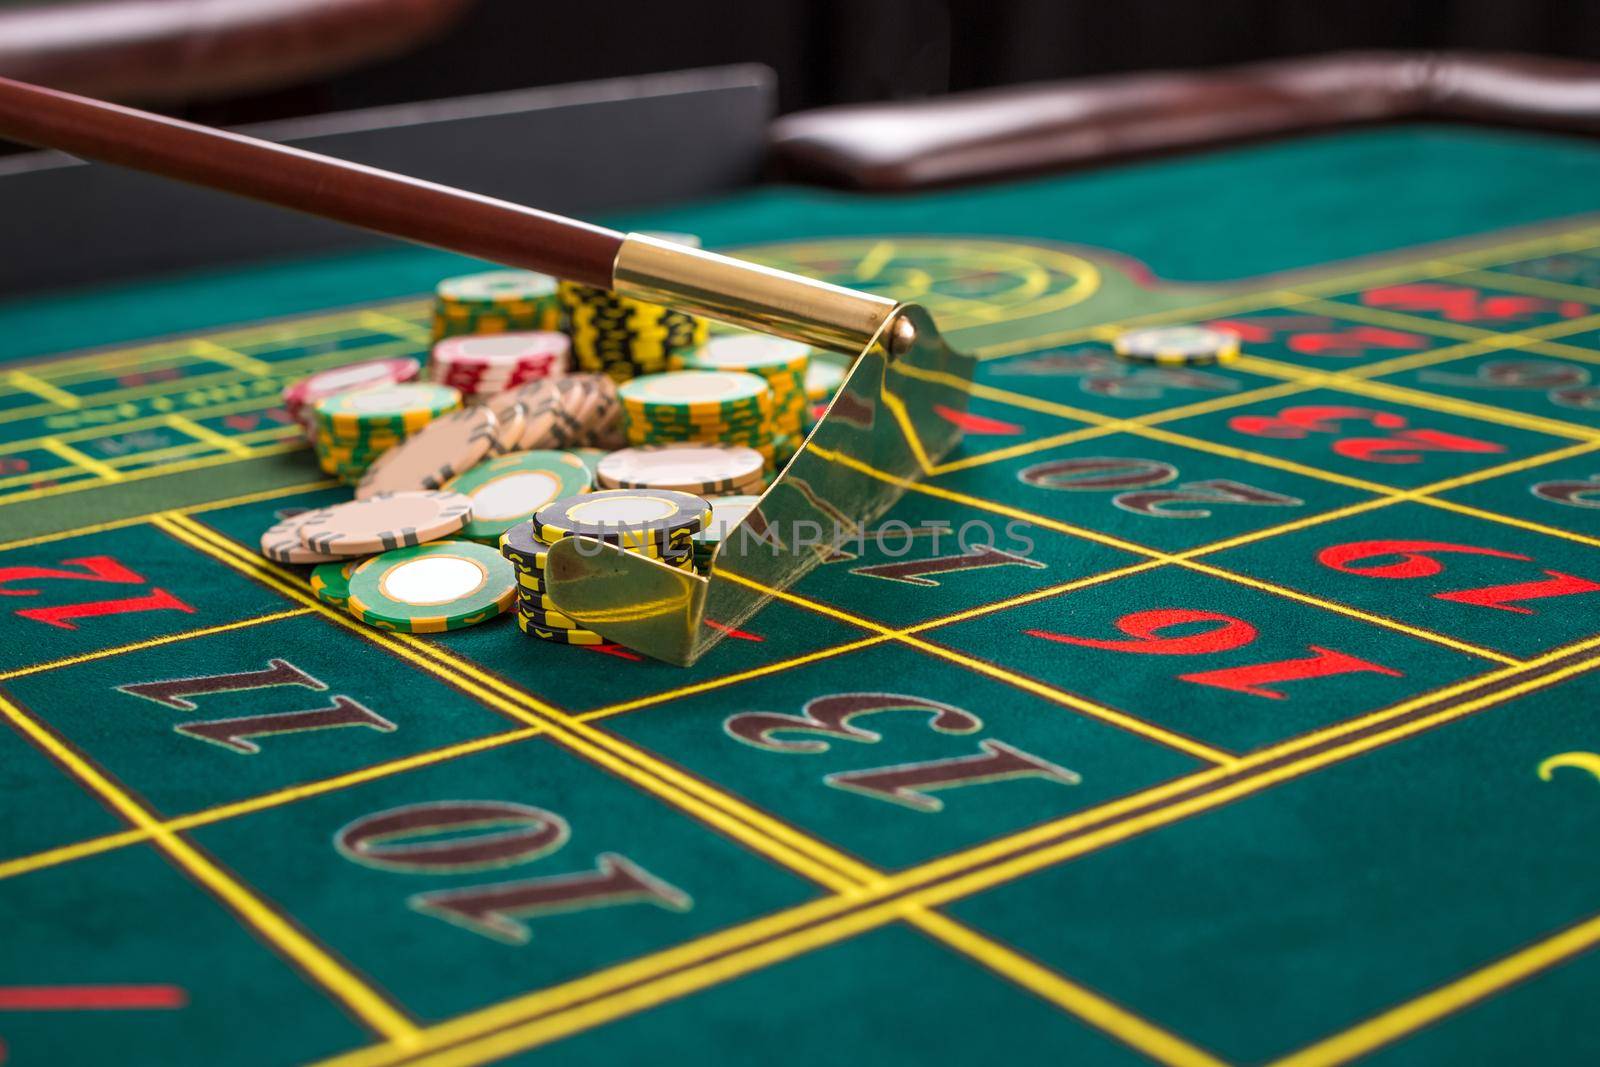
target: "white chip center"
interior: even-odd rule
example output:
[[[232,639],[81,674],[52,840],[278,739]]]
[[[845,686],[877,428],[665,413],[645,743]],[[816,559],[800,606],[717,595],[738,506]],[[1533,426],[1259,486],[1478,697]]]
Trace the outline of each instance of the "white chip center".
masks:
[[[721,365],[737,367],[748,363],[779,359],[794,362],[808,354],[809,346],[801,342],[761,335],[730,335],[711,339],[697,351],[697,358]]]
[[[493,358],[517,357],[538,349],[523,337],[481,336],[463,340],[454,346],[461,354],[474,357]]]
[[[671,501],[655,497],[632,495],[623,497],[590,500],[574,506],[567,511],[567,517],[575,522],[616,527],[641,524],[670,517],[679,513],[679,508]]]
[[[414,399],[416,394],[408,390],[377,388],[353,394],[347,402],[350,408],[358,412],[385,410],[409,403]]]
[[[469,595],[482,586],[488,578],[487,570],[476,561],[458,556],[436,555],[403,562],[387,572],[382,579],[381,586],[385,594],[396,601],[413,605],[432,605],[448,603]]]
[[[650,394],[666,399],[683,399],[713,402],[726,397],[752,395],[752,386],[762,384],[758,378],[756,383],[749,382],[744,372],[682,371],[657,378],[650,383]]]
[[[362,383],[386,378],[392,375],[392,369],[384,365],[367,364],[332,370],[316,376],[315,385],[317,391],[340,392]]]
[[[471,494],[474,518],[489,520],[507,519],[526,515],[558,497],[561,489],[561,481],[548,472],[518,471],[489,482]]]

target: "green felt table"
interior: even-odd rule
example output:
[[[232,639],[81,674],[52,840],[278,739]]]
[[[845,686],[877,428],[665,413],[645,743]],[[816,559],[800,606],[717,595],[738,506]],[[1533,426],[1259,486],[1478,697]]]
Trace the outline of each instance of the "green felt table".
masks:
[[[425,350],[431,284],[474,265],[438,252],[385,250],[150,280],[0,304],[0,805],[0,1039],[12,1063],[968,1063],[1011,1058],[1085,1064],[1596,1062],[1600,1038],[1585,1019],[1600,981],[1600,860],[1591,844],[1600,804],[1600,254],[1600,149],[1581,141],[1451,128],[1410,127],[1331,134],[1070,176],[890,198],[776,187],[609,221],[699,232],[710,246],[927,303],[955,342],[981,358],[960,448],[909,490],[889,517],[907,525],[834,556],[687,670],[615,647],[571,648],[524,639],[509,619],[435,637],[369,630],[309,595],[303,572],[264,561],[252,547],[274,516],[348,495],[323,480],[277,401],[282,385],[318,366]],[[1243,336],[1242,358],[1223,366],[1163,370],[1118,362],[1107,343],[1119,326],[1219,322]]]

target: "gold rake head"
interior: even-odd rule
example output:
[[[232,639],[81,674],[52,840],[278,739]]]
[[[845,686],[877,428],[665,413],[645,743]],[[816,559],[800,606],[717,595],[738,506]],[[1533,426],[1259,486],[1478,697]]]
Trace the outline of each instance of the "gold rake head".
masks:
[[[960,430],[935,410],[964,412],[975,360],[948,347],[925,309],[630,234],[618,256],[614,273],[617,292],[856,356],[850,374],[797,454],[733,535],[719,545],[707,578],[589,538],[567,538],[552,546],[547,557],[547,595],[560,612],[607,638],[670,663],[690,666],[721,639],[831,554],[837,530],[848,536],[880,518],[911,483],[959,442]]]

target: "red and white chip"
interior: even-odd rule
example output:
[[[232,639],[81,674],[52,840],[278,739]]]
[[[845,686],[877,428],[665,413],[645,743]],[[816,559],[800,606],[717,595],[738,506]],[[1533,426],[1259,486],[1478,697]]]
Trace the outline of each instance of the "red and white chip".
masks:
[[[303,417],[316,402],[326,397],[353,390],[387,384],[408,382],[416,378],[420,368],[418,361],[408,358],[388,358],[350,364],[317,372],[290,384],[283,390],[282,399],[286,410],[298,421],[307,421]]]
[[[465,369],[510,373],[522,367],[544,368],[564,364],[570,350],[570,342],[566,335],[555,331],[530,331],[449,337],[435,344],[432,355],[432,363],[436,368]]]

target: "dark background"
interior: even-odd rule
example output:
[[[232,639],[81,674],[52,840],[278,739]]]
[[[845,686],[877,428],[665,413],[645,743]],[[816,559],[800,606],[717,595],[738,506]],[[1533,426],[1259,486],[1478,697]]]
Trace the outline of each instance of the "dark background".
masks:
[[[415,100],[746,61],[763,62],[777,71],[783,111],[865,100],[908,98],[988,86],[1158,68],[1200,68],[1268,58],[1361,48],[1441,48],[1528,52],[1600,59],[1600,4],[1590,0],[975,0],[572,0],[479,0],[476,7],[443,36],[406,56],[357,69],[316,84],[174,110],[213,122],[241,122]]]

